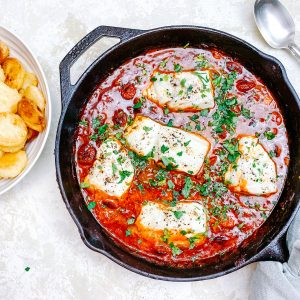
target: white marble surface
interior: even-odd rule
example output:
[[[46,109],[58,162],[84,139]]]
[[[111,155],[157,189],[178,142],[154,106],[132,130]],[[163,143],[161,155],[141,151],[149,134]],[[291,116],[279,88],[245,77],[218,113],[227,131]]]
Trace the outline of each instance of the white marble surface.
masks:
[[[286,67],[288,75],[296,90],[300,92],[299,70],[300,66],[289,53],[269,48],[261,38],[255,26],[252,13],[254,0],[154,0],[150,1],[138,0],[44,0],[0,0],[0,24],[19,35],[34,51],[46,73],[50,87],[53,104],[53,114],[52,127],[48,141],[41,157],[29,175],[16,187],[0,198],[0,299],[119,299],[188,299],[227,300],[247,299],[252,272],[256,269],[254,264],[239,271],[220,278],[204,282],[182,283],[163,282],[145,278],[123,269],[105,257],[88,249],[81,241],[77,229],[65,207],[60,195],[55,178],[54,155],[54,143],[57,124],[60,112],[60,97],[58,65],[68,50],[86,34],[98,25],[110,25],[137,28],[150,28],[175,24],[188,24],[208,26],[229,32],[246,40],[268,53],[278,57]],[[294,17],[297,29],[300,33],[300,0],[282,0]],[[24,270],[27,265],[30,269],[29,273]],[[300,41],[299,33],[296,40]]]

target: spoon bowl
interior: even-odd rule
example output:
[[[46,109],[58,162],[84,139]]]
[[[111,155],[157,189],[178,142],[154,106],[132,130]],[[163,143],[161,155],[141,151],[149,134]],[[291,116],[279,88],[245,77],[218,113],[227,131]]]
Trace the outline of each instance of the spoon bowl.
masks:
[[[271,47],[276,48],[286,48],[290,50],[294,55],[300,57],[300,48],[294,43],[295,31],[295,25],[293,20],[287,9],[282,5],[280,1],[276,0],[256,0],[254,7],[254,14],[256,23],[262,35],[266,41]]]

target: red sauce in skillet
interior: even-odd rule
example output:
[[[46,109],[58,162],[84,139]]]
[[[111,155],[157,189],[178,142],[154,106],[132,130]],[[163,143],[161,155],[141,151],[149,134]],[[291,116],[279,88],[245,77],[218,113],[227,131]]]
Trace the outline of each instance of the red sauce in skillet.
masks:
[[[264,222],[276,204],[282,190],[288,166],[289,155],[286,130],[281,113],[274,98],[262,81],[236,61],[216,49],[208,50],[189,48],[172,48],[152,50],[128,61],[114,71],[96,88],[83,109],[76,139],[75,155],[78,180],[82,183],[94,162],[97,148],[108,134],[115,135],[122,140],[122,132],[132,121],[137,113],[148,116],[154,120],[200,134],[210,141],[211,149],[200,173],[194,176],[175,171],[162,170],[153,160],[144,161],[142,165],[136,167],[134,180],[127,193],[119,199],[104,194],[104,193],[82,185],[82,192],[89,208],[101,225],[113,239],[133,253],[156,263],[170,266],[187,267],[200,264],[203,259],[224,253],[235,248]],[[154,70],[173,71],[178,64],[182,70],[210,70],[213,80],[215,99],[220,93],[220,89],[226,89],[224,99],[235,99],[239,101],[228,101],[227,110],[232,112],[236,121],[220,119],[217,113],[221,109],[217,103],[213,109],[199,112],[171,112],[142,97],[142,92],[149,84]],[[158,239],[145,238],[134,223],[145,200],[160,202],[186,200],[181,193],[188,175],[193,183],[188,200],[202,200],[208,214],[207,231],[195,244],[190,240],[190,247],[174,250],[164,238]],[[227,152],[223,145],[224,141],[236,138],[240,135],[256,135],[275,163],[277,170],[277,180],[278,192],[268,196],[251,196],[234,193],[227,189],[223,179],[224,171],[228,167]],[[170,188],[167,183],[166,178],[174,183],[174,187]],[[226,84],[222,80],[223,76],[227,78]],[[220,128],[216,129],[216,122],[219,122]]]

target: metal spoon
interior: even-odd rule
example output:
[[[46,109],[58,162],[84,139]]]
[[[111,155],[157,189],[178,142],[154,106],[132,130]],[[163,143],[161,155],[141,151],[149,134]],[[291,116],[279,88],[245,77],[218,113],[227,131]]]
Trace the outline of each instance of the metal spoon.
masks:
[[[254,14],[256,23],[262,35],[266,41],[271,47],[276,48],[285,48],[290,50],[296,57],[300,59],[300,48],[296,45],[294,41],[295,33],[295,25],[293,20],[291,16],[285,7],[277,0],[256,0],[254,7]]]

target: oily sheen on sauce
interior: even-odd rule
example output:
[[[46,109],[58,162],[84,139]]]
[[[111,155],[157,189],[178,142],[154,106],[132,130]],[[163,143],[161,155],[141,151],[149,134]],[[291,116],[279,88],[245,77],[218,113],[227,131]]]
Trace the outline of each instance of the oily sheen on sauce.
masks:
[[[274,98],[264,83],[238,62],[216,49],[197,49],[188,47],[183,47],[151,50],[137,57],[130,59],[110,74],[96,88],[84,107],[77,132],[75,157],[78,180],[88,207],[101,225],[117,243],[135,255],[161,265],[180,267],[190,267],[200,265],[202,260],[234,249],[266,220],[276,203],[283,187],[289,160],[289,155],[286,130],[281,113]],[[131,125],[136,115],[143,115],[163,124],[199,134],[210,142],[210,150],[199,173],[191,174],[177,171],[176,166],[167,167],[154,161],[151,157],[140,157],[128,149],[135,169],[133,181],[124,195],[118,199],[83,183],[96,158],[97,149],[106,138],[114,137],[122,142],[126,150],[126,142],[123,136],[124,129]],[[214,108],[197,111],[172,111],[166,107],[161,107],[143,96],[143,92],[156,78],[151,75],[157,71],[164,73],[185,71],[183,70],[201,71],[208,70],[213,84],[215,104]],[[230,164],[234,164],[239,159],[238,140],[242,136],[256,136],[275,164],[277,175],[276,180],[277,192],[269,195],[256,196],[232,191],[224,180],[224,176]],[[181,238],[174,241],[171,232],[167,230],[152,233],[138,225],[136,221],[147,201],[154,202],[172,207],[181,202],[196,201],[203,205],[206,213],[206,232],[193,236],[181,231]],[[180,217],[184,212],[175,212],[175,219]]]

